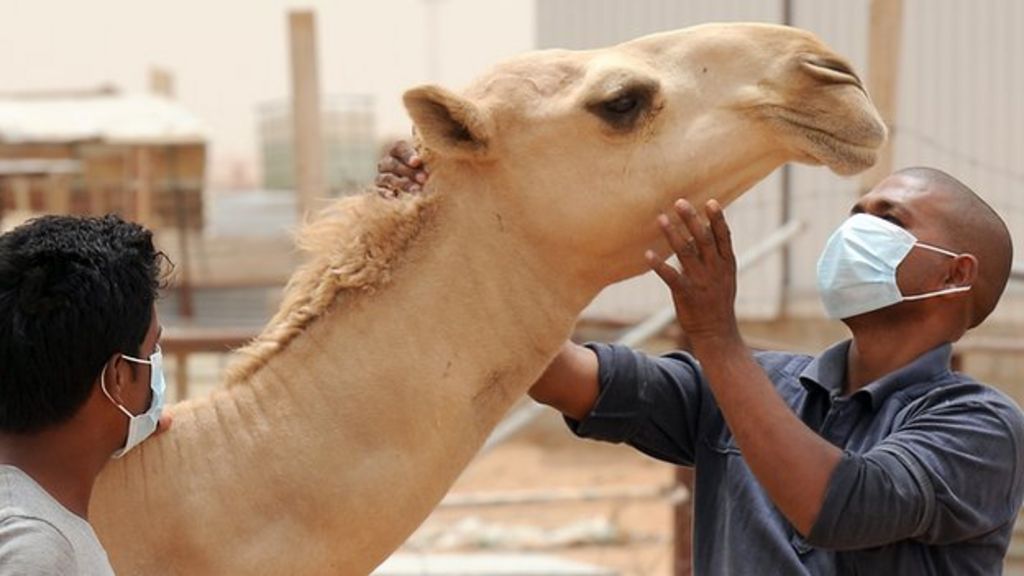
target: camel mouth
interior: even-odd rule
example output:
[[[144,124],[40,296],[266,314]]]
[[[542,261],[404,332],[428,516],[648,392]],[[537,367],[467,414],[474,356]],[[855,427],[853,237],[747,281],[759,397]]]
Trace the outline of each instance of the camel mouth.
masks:
[[[827,166],[835,173],[841,175],[852,175],[867,169],[876,163],[880,149],[886,140],[886,131],[884,125],[875,118],[865,118],[851,126],[845,123],[842,135],[791,114],[783,114],[774,118],[785,126],[789,131],[798,133],[800,143],[799,150],[819,163]]]

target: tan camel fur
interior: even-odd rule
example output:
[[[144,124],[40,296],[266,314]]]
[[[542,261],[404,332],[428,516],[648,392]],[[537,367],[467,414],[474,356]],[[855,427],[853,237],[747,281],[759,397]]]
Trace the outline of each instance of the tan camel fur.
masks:
[[[280,311],[258,339],[240,352],[227,386],[212,395],[173,406],[174,428],[106,468],[95,489],[91,516],[119,575],[365,575],[402,543],[435,506],[508,408],[525,392],[570,334],[576,316],[604,285],[645,271],[644,249],[659,245],[655,216],[680,196],[699,204],[712,196],[728,203],[787,160],[826,165],[845,175],[871,166],[886,133],[860,82],[843,60],[806,31],[766,25],[707,25],[643,38],[600,51],[537,51],[501,64],[459,94],[432,85],[411,90],[404,97],[433,174],[423,195],[386,200],[373,193],[343,199],[304,231],[299,242],[309,253],[309,263],[294,275]]]

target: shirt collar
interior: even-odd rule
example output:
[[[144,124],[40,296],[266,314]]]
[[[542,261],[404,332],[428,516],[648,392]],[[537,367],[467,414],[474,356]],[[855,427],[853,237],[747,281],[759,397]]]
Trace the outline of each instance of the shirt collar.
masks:
[[[926,352],[906,365],[880,378],[857,391],[854,395],[867,397],[873,409],[877,409],[890,396],[897,391],[916,384],[930,384],[949,372],[952,353],[952,344],[945,343]],[[801,373],[800,380],[804,387],[809,391],[815,387],[825,391],[832,397],[840,395],[845,381],[848,353],[851,341],[847,340],[833,345],[813,360]]]
[[[810,392],[815,389],[825,392],[829,396],[837,396],[841,394],[846,372],[847,356],[851,340],[846,340],[833,345],[811,361],[800,374],[799,379],[804,388]]]

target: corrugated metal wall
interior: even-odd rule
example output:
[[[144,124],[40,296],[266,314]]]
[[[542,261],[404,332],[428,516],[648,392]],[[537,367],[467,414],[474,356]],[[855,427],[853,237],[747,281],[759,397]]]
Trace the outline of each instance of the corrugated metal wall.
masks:
[[[905,0],[898,110],[894,128],[894,166],[928,165],[944,169],[968,184],[997,209],[1013,231],[1018,260],[1024,258],[1024,42],[1024,3],[1014,0],[967,2],[960,0]],[[666,0],[537,0],[537,47],[589,48],[611,44],[644,34],[711,21],[751,21],[782,22],[783,1],[745,0],[692,1]],[[821,167],[794,166],[792,173],[792,215],[808,223],[807,231],[792,244],[791,288],[788,294],[791,314],[820,314],[815,291],[815,262],[827,236],[841,222],[858,194],[858,180],[837,177]],[[866,69],[869,0],[791,0],[793,24],[812,31],[846,57],[863,73]],[[777,172],[729,209],[739,252],[756,243],[780,223],[781,186]],[[775,316],[782,310],[781,259],[776,256],[751,269],[740,282],[739,312],[747,317]],[[594,315],[630,320],[669,302],[663,289],[648,277],[611,289],[591,308]],[[998,321],[1024,321],[1024,288],[1018,283],[996,313]]]

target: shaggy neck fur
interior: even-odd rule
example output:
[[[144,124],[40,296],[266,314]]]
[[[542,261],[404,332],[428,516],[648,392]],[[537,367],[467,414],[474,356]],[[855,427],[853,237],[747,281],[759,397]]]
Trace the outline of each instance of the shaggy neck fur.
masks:
[[[398,261],[410,244],[428,225],[437,203],[435,195],[404,195],[397,199],[386,199],[377,194],[371,193],[359,196],[350,197],[334,204],[304,228],[297,239],[298,247],[309,254],[311,260],[294,273],[286,287],[281,307],[258,337],[246,347],[238,351],[240,356],[228,371],[227,384],[231,386],[250,378],[276,354],[283,350],[315,320],[324,315],[335,302],[349,295],[369,294],[387,284]]]

